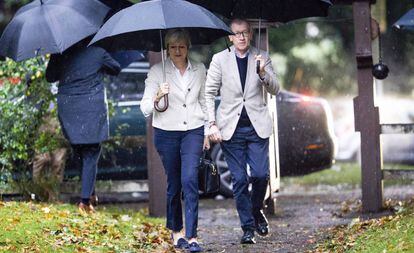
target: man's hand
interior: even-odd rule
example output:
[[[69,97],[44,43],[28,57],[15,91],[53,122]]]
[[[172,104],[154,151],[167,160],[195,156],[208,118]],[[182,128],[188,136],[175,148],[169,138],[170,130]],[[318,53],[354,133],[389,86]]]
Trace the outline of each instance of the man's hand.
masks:
[[[219,143],[222,141],[222,137],[220,131],[216,125],[214,124],[215,125],[211,125],[209,129],[209,138],[212,142]]]
[[[160,86],[160,87],[154,99],[154,101],[159,102],[160,100],[163,96],[168,94],[169,92],[169,84],[167,83],[162,83]]]
[[[265,60],[262,55],[256,55],[255,58],[255,60],[260,62],[260,70],[258,74],[262,80],[265,76]]]
[[[210,148],[210,141],[208,136],[206,136],[204,137],[203,150],[209,150]]]

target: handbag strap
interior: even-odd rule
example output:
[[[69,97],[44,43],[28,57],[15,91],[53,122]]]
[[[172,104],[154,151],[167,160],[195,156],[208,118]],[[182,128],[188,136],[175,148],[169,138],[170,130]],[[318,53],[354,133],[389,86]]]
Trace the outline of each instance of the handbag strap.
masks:
[[[210,151],[206,149],[207,150],[203,150],[202,158],[205,159],[210,159],[211,161],[211,158]]]

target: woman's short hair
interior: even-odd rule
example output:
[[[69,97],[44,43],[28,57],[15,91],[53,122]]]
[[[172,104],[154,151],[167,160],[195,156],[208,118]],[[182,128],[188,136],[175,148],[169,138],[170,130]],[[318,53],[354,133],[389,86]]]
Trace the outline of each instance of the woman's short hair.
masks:
[[[168,31],[165,37],[165,42],[167,50],[170,43],[183,42],[187,45],[188,49],[191,45],[190,35],[189,35],[188,31],[187,31],[183,29],[173,29]]]

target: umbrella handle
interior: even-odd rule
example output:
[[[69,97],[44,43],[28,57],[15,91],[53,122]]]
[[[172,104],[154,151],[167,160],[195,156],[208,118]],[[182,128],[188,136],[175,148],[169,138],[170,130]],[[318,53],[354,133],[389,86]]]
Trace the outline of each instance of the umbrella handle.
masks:
[[[161,112],[163,112],[167,110],[169,105],[168,100],[168,94],[167,94],[163,96],[164,100],[164,105],[163,107],[159,107],[158,105],[158,101],[155,101],[154,104],[154,109],[155,107],[156,111]]]
[[[259,74],[260,72],[260,62],[258,59],[256,62],[256,73]]]

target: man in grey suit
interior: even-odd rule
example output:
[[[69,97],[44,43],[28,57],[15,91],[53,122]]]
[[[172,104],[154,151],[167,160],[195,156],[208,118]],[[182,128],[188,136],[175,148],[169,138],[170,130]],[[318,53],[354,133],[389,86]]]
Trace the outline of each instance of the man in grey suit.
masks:
[[[244,233],[241,239],[241,244],[251,244],[255,243],[254,231],[263,236],[268,234],[268,222],[263,213],[263,204],[269,180],[269,138],[272,132],[272,121],[266,103],[266,92],[275,95],[280,89],[269,56],[264,52],[249,45],[253,34],[251,27],[247,21],[235,18],[230,25],[234,35],[228,36],[233,44],[230,51],[226,49],[214,55],[208,71],[205,89],[206,95],[206,101],[209,123],[209,139],[214,142],[220,142],[233,179],[233,191],[242,229]],[[216,114],[215,109],[215,97],[220,90],[221,101]],[[260,61],[260,71],[256,74],[256,61]],[[248,189],[248,184],[252,182],[252,191],[250,196]],[[247,173],[247,163],[250,167],[251,175],[250,179]]]

